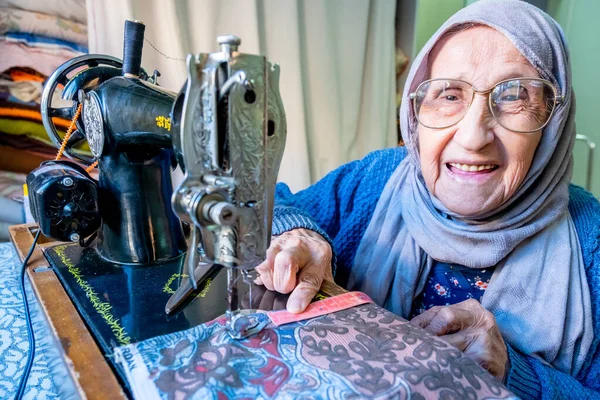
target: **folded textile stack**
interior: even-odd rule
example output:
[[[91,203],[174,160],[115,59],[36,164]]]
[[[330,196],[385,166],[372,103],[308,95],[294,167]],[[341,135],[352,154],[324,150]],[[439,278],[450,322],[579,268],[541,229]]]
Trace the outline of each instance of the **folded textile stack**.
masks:
[[[43,86],[49,75],[64,62],[87,52],[87,15],[85,0],[0,0],[0,86],[0,201],[4,204],[6,199],[15,202],[15,197],[22,196],[22,189],[16,190],[24,183],[26,174],[38,166],[42,161],[52,159],[56,154],[56,149],[52,144],[43,126],[40,105]],[[17,218],[12,214],[10,221],[0,212],[0,241],[7,239],[6,223],[16,223],[25,221],[22,215]],[[58,118],[52,118],[58,129],[66,131],[71,121]],[[60,106],[60,92],[52,101],[52,106]],[[70,102],[62,105],[70,106]]]

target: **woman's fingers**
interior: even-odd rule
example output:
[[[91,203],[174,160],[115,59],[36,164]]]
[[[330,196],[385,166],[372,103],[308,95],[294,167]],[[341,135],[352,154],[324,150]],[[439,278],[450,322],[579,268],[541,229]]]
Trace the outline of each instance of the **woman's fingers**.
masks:
[[[508,360],[507,351],[506,346],[497,327],[488,331],[481,327],[479,328],[470,328],[452,334],[440,336],[444,340],[457,349],[463,352],[465,356],[471,359],[487,370],[501,381],[503,381],[505,376]]]
[[[476,336],[471,333],[469,329],[464,331],[461,331],[451,334],[441,336],[443,339],[457,349],[463,352],[466,350],[476,337]]]
[[[273,278],[273,274],[275,259],[280,250],[279,246],[273,246],[268,249],[266,255],[266,259],[260,264],[255,268],[256,272],[260,275],[256,278],[255,283],[259,285],[263,285],[269,290],[274,290]]]
[[[411,324],[424,328],[428,326],[432,320],[436,317],[437,313],[443,308],[440,306],[435,306],[431,308],[416,316],[412,319],[410,321]]]
[[[324,278],[333,280],[331,269],[332,250],[328,242],[318,233],[305,229],[295,229],[274,238],[267,252],[265,261],[255,268],[259,275],[255,280],[255,284],[262,285],[268,290],[286,294],[291,293],[287,306],[288,311],[296,313],[304,311],[314,296],[318,291]]]
[[[272,310],[274,311],[281,310],[285,310],[286,308],[286,299],[285,297],[280,295],[281,296],[276,297],[274,302]]]
[[[273,305],[275,300],[278,294],[272,291],[266,291],[262,297],[259,305],[258,309],[263,310],[269,311],[273,309]]]
[[[427,330],[437,336],[443,335],[456,332],[473,325],[473,315],[468,311],[455,307],[443,307],[425,328]]]
[[[435,307],[426,311],[412,319],[410,322],[424,329],[437,336],[444,335],[458,331],[473,325],[475,321],[474,315],[470,312],[464,309],[451,305],[453,306]]]
[[[301,269],[298,275],[298,284],[291,294],[287,304],[287,310],[292,313],[299,313],[304,311],[310,303],[313,298],[319,290],[324,277],[323,266],[312,262]]]
[[[410,322],[440,337],[493,374],[502,381],[505,376],[508,363],[507,349],[493,314],[486,310],[477,300],[471,299],[449,306],[438,306],[431,309],[414,318]]]
[[[302,259],[305,258],[294,249],[287,249],[280,252],[275,256],[273,276],[273,286],[275,291],[286,294],[290,293],[296,286],[296,276],[301,266]]]

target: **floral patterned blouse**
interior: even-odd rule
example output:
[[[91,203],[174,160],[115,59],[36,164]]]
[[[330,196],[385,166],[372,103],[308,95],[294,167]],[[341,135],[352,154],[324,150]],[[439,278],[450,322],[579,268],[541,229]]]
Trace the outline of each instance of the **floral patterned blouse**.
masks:
[[[424,290],[417,298],[414,303],[411,318],[422,313],[426,310],[436,306],[441,306],[455,304],[471,298],[480,301],[487,288],[494,270],[494,268],[490,268],[482,270],[465,267],[460,265],[437,262],[434,265],[427,280]]]

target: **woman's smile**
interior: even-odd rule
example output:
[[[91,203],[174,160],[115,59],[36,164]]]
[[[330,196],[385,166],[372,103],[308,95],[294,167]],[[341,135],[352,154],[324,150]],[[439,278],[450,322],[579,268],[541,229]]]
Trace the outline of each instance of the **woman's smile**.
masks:
[[[487,163],[468,163],[450,162],[445,164],[446,167],[444,171],[451,178],[460,183],[472,184],[470,183],[480,184],[493,179],[500,173],[499,169],[500,169],[499,165],[491,162]]]

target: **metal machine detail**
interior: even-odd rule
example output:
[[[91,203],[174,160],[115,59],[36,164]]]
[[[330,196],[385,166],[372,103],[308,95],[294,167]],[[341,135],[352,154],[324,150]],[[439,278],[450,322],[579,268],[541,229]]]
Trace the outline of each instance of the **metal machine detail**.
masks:
[[[89,94],[84,101],[84,110],[83,115],[86,137],[92,153],[96,158],[100,158],[102,155],[105,140],[101,108],[98,100],[96,96],[92,94]]]
[[[186,85],[175,105],[173,114],[175,147],[180,149],[179,157],[186,169],[185,178],[175,191],[172,201],[173,209],[180,218],[193,226],[190,247],[199,251],[188,251],[186,258],[188,276],[193,277],[191,284],[196,289],[198,282],[194,271],[199,263],[210,262],[231,268],[252,269],[265,259],[270,239],[273,193],[286,136],[286,123],[278,87],[279,67],[268,62],[264,57],[238,53],[240,39],[234,36],[218,37],[221,52],[187,57],[188,77]],[[240,277],[238,271],[228,270],[231,291]],[[230,303],[237,304],[233,297]]]

